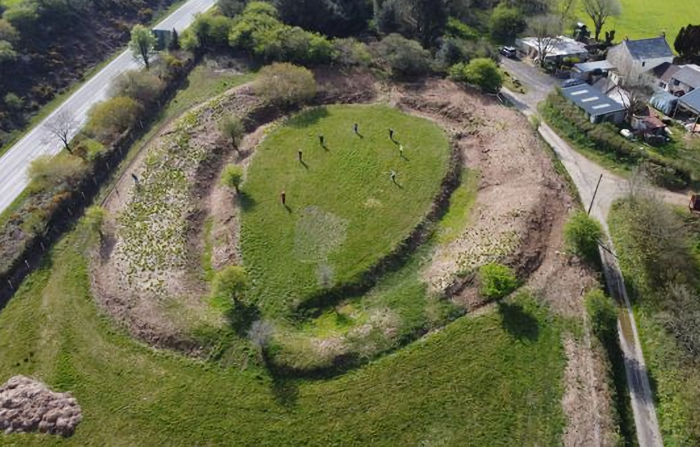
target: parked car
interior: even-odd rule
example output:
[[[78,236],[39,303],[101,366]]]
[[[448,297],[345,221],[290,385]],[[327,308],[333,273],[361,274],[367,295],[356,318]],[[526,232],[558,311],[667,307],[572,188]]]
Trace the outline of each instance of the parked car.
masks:
[[[513,59],[517,57],[517,51],[515,47],[508,46],[504,46],[500,48],[500,54],[509,58],[513,58]]]
[[[562,82],[562,87],[566,88],[580,85],[585,84],[585,80],[577,78],[569,78]]]

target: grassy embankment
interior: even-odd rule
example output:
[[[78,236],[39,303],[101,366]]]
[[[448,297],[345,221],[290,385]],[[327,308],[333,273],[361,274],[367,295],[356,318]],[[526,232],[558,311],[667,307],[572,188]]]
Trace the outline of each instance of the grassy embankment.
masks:
[[[666,232],[649,232],[646,224],[659,220],[640,213],[643,209],[627,200],[615,205],[610,214],[609,223],[626,282],[634,303],[634,311],[648,368],[650,372],[664,444],[670,446],[696,446],[700,444],[700,365],[697,359],[697,319],[700,309],[697,299],[698,294],[700,234],[700,223],[686,212],[662,205],[661,209],[652,210],[655,217],[665,217],[662,227]],[[678,290],[686,288],[687,296],[674,294],[669,289]],[[646,235],[654,236],[647,240]]]

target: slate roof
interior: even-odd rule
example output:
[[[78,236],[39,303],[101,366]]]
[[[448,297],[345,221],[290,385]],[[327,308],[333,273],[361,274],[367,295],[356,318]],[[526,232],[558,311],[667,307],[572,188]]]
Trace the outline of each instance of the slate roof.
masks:
[[[623,42],[632,57],[636,60],[669,57],[674,57],[673,53],[664,36],[659,36],[659,37],[635,40],[623,40]]]
[[[669,62],[665,62],[660,65],[656,67],[652,70],[654,76],[663,81],[667,83],[670,82],[672,76],[682,68]]]
[[[700,89],[695,89],[689,93],[679,98],[679,102],[687,108],[692,110],[700,115]]]
[[[700,71],[690,67],[683,66],[675,74],[671,77],[695,89],[700,87]]]
[[[596,88],[592,86],[584,84],[567,88],[562,88],[563,95],[591,115],[598,116],[621,111],[624,111],[624,107],[616,102]]]

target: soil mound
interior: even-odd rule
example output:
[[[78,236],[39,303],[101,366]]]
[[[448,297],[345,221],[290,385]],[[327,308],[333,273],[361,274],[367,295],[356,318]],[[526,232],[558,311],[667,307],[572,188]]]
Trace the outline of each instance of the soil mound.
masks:
[[[33,379],[19,375],[9,379],[4,385],[0,386],[0,429],[6,433],[17,432],[31,432],[35,431],[66,436],[72,435],[76,427],[82,419],[82,411],[75,398],[69,393],[59,393],[51,391],[46,385]]]

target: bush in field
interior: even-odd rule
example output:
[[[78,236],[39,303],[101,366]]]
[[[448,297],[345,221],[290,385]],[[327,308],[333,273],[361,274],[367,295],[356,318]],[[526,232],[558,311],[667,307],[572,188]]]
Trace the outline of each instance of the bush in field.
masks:
[[[465,40],[478,40],[480,33],[455,17],[449,17],[445,29],[445,36]]]
[[[372,57],[367,46],[353,38],[339,38],[332,41],[334,52],[333,50],[334,61],[338,64],[345,67],[356,66],[360,66],[364,67],[368,66],[371,62]]]
[[[103,207],[99,206],[91,206],[85,210],[83,221],[91,231],[98,234],[101,239],[103,235],[102,230],[106,215],[106,211]]]
[[[445,70],[454,65],[460,63],[467,62],[471,59],[470,46],[470,42],[464,40],[460,38],[450,37],[443,38],[443,40],[441,45],[436,54],[436,62],[441,70]]]
[[[85,165],[81,159],[70,154],[60,153],[54,157],[46,155],[37,158],[29,165],[28,174],[31,180],[32,188],[37,190],[54,187],[65,183],[68,187],[72,187],[78,181],[85,170]]]
[[[229,35],[233,22],[230,18],[221,15],[203,14],[199,14],[191,26],[192,31],[197,40],[198,46],[206,48],[227,48]],[[191,45],[188,41],[187,46]],[[183,46],[186,44],[183,41]]]
[[[608,297],[598,288],[587,293],[585,297],[585,306],[591,321],[593,331],[597,338],[606,346],[617,343],[617,326],[618,314],[617,309],[612,299]]]
[[[212,296],[221,300],[240,301],[248,285],[248,278],[244,268],[237,266],[228,266],[215,274],[212,283]]]
[[[487,93],[499,93],[503,82],[502,75],[497,65],[493,60],[485,58],[477,58],[472,60],[467,64],[462,63],[457,64],[450,68],[449,73],[451,79],[468,83],[477,86]]]
[[[117,78],[112,87],[112,92],[113,96],[120,96],[129,97],[139,102],[144,105],[149,105],[156,101],[163,91],[165,87],[165,83],[157,76],[150,72],[138,70],[132,70],[124,73]]]
[[[254,89],[257,95],[269,102],[281,106],[289,106],[303,103],[313,98],[316,94],[317,87],[313,74],[307,69],[287,63],[276,63],[261,69],[257,78],[254,84]]]
[[[518,281],[513,271],[509,267],[495,263],[483,265],[479,270],[480,294],[490,300],[498,300],[512,293],[518,286]]]
[[[582,211],[578,211],[572,216],[568,220],[564,228],[564,235],[568,250],[590,262],[597,262],[599,257],[598,244],[603,234],[602,226],[598,221]]]
[[[98,104],[93,107],[88,114],[87,130],[103,142],[108,142],[117,135],[123,132],[136,123],[143,111],[143,107],[140,103],[133,99],[128,97],[115,97]]]
[[[228,164],[224,169],[221,176],[221,184],[224,186],[238,191],[243,178],[243,170],[238,165]]]
[[[673,335],[680,346],[689,356],[696,359],[700,359],[700,298],[695,291],[692,286],[677,282],[670,282],[664,291],[665,302],[664,306],[665,311],[659,314],[659,318],[669,332]]]
[[[393,76],[398,77],[410,77],[422,75],[428,73],[430,69],[431,59],[429,51],[425,50],[417,41],[409,40],[398,34],[390,34],[381,41],[373,46],[375,52],[379,63],[385,62],[389,67]]]
[[[240,118],[236,116],[230,115],[231,116],[226,116],[219,121],[218,125],[219,131],[224,139],[230,141],[235,149],[238,150],[241,141],[245,134],[245,128]]]

